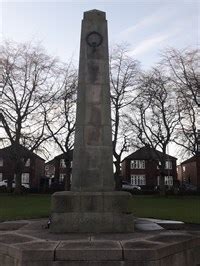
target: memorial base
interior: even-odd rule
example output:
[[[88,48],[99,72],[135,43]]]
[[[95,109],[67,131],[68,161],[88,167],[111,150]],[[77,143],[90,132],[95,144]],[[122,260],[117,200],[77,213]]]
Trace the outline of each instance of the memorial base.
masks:
[[[52,203],[51,224],[50,228],[51,232],[58,233],[76,232],[87,233],[112,233],[121,232],[126,233],[134,231],[134,221],[133,214],[128,210],[129,202],[131,195],[127,192],[118,191],[108,192],[81,192],[65,191],[63,192],[57,192],[52,195]]]

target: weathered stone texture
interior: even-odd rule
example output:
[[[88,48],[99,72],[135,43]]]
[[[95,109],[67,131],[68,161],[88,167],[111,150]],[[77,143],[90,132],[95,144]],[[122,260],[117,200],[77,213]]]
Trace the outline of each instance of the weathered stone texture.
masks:
[[[181,233],[177,234],[169,233],[153,234],[153,237],[149,237],[145,234],[141,235],[141,238],[129,238],[127,234],[115,235],[117,234],[107,234],[101,235],[102,240],[94,240],[100,236],[96,235],[92,236],[91,234],[89,239],[83,239],[81,234],[77,234],[75,239],[71,240],[53,241],[49,240],[52,234],[48,234],[46,241],[39,239],[32,239],[32,242],[23,243],[26,238],[29,239],[28,234],[21,237],[22,243],[17,243],[16,245],[15,235],[17,239],[17,234],[13,233],[13,237],[6,243],[5,238],[1,240],[0,245],[0,265],[5,266],[76,266],[103,266],[107,265],[118,266],[176,266],[196,266],[200,264],[200,238],[188,233]],[[57,238],[55,234],[53,238]],[[164,237],[166,237],[166,241],[164,241]],[[21,240],[18,237],[18,242]],[[118,240],[115,239],[116,235]],[[158,241],[160,238],[161,242]]]
[[[82,24],[78,88],[76,121],[75,142],[73,156],[72,183],[71,188],[72,192],[55,193],[52,197],[51,231],[56,233],[71,232],[134,232],[134,225],[133,216],[127,209],[130,197],[129,193],[125,192],[114,192],[113,159],[110,95],[110,91],[108,47],[107,24],[105,17],[105,13],[97,10],[93,10],[84,13],[84,17]]]
[[[35,221],[28,220],[26,225],[21,224],[21,228],[15,230],[9,231],[10,226],[8,222],[8,232],[0,231],[0,265],[3,266],[111,266],[170,266],[195,266],[200,265],[200,231],[166,231],[162,232],[156,231],[138,231],[134,233],[103,233],[99,234],[95,233],[78,233],[58,234],[52,233],[47,229],[41,229],[41,225],[47,224],[45,220]],[[83,205],[87,208],[91,208],[91,203],[87,199]],[[6,230],[6,223],[4,223],[3,230]]]
[[[59,192],[55,193],[52,197],[52,223],[50,229],[53,232],[59,233],[64,232],[129,232],[133,232],[134,228],[133,215],[129,211],[128,204],[131,194],[124,192],[120,191],[112,192],[66,192]]]
[[[105,18],[105,13],[97,10],[93,11],[84,12],[84,17],[82,25],[79,70],[79,78],[76,122],[75,143],[73,159],[72,184],[72,191],[114,191],[114,184],[112,160],[112,142],[110,96],[108,54],[107,22]],[[89,43],[93,41],[96,42],[97,46],[93,48]],[[92,40],[87,39],[90,33]],[[103,42],[98,46],[99,41]]]
[[[91,242],[91,241],[76,242],[72,241],[67,241],[69,242],[63,242],[57,247],[56,254],[56,260],[77,261],[110,261],[110,262],[118,260],[118,261],[122,260],[122,252],[120,244],[115,242],[116,241],[95,241]]]

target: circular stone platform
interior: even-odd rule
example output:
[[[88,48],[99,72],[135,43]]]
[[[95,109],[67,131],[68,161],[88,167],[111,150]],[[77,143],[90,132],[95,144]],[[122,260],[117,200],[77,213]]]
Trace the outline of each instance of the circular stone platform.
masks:
[[[40,220],[25,220],[21,221],[0,223],[0,265],[5,266],[78,266],[87,265],[91,266],[95,265],[102,266],[158,266],[173,266],[177,265],[186,266],[191,266],[200,264],[200,231],[162,230],[147,231],[137,230],[133,233],[110,233],[104,234],[84,233],[80,234],[76,233],[59,234],[51,233],[47,227],[47,219]]]

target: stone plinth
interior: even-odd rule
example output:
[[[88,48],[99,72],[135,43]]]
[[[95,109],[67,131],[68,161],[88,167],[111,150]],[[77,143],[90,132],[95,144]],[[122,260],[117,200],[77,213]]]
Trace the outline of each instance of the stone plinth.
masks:
[[[50,228],[51,232],[59,233],[74,232],[98,232],[96,233],[105,232],[134,232],[134,226],[133,215],[129,212],[128,207],[128,202],[132,194],[125,192],[78,192],[66,191],[64,192],[57,192],[53,194],[52,199],[52,217],[51,215],[52,222]]]

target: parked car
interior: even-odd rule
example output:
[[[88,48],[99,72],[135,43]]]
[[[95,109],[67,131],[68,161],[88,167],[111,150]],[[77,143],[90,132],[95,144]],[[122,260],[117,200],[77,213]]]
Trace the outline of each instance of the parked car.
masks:
[[[21,184],[22,188],[29,189],[30,189],[30,187],[29,183],[23,183]],[[12,188],[15,188],[16,184],[15,186],[15,181],[13,181],[12,184]]]
[[[8,185],[8,181],[6,178],[4,181],[3,179],[0,183],[0,187],[4,187],[3,186],[7,187]],[[28,189],[30,188],[30,185],[27,183],[22,183],[22,187]],[[15,181],[12,181],[12,188],[15,188]]]
[[[8,185],[8,180],[6,179],[2,180],[0,183],[0,187],[4,186],[7,187]],[[12,181],[12,186],[14,189],[15,185],[15,181]]]
[[[4,187],[3,186],[7,187],[7,180],[3,180],[1,181],[0,182],[0,187]]]
[[[132,185],[132,184],[126,181],[122,181],[122,190],[124,191],[133,192],[137,191],[141,191],[141,187],[136,185]]]
[[[29,183],[22,183],[22,187],[28,189],[30,189],[30,187]]]
[[[184,191],[193,192],[197,191],[197,186],[196,186],[192,184],[184,183],[186,184],[184,184],[180,186],[180,190]]]

